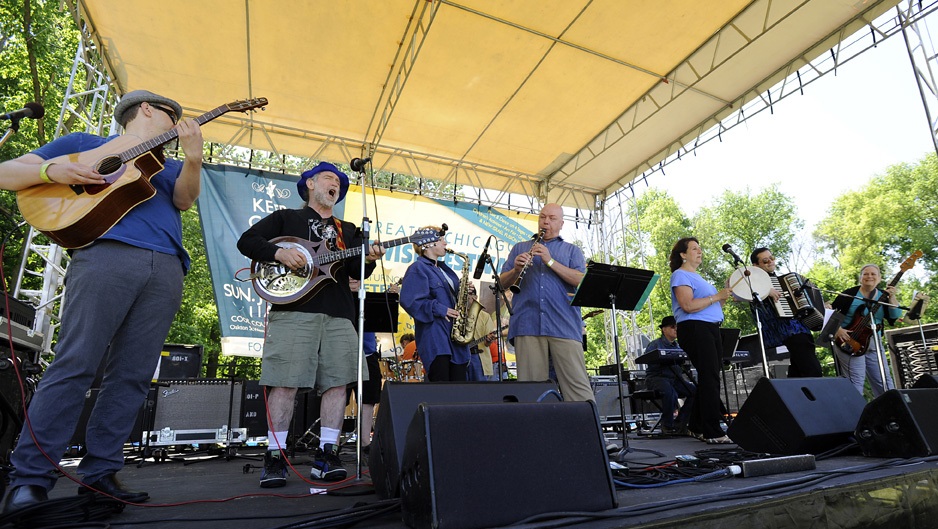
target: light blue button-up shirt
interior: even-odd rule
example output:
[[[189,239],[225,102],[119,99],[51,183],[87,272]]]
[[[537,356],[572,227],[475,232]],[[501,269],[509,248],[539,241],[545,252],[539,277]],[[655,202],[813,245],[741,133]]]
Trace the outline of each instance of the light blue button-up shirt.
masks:
[[[534,261],[528,268],[522,283],[520,292],[514,295],[512,302],[513,314],[510,320],[508,337],[511,342],[517,336],[545,336],[570,339],[581,341],[583,333],[583,325],[579,307],[569,305],[576,288],[564,281],[546,265],[540,257],[535,256]],[[580,248],[564,241],[559,236],[544,243],[555,262],[582,272],[586,269],[584,256]],[[523,241],[513,247],[502,268],[503,273],[512,269],[517,256],[530,251],[533,241]]]

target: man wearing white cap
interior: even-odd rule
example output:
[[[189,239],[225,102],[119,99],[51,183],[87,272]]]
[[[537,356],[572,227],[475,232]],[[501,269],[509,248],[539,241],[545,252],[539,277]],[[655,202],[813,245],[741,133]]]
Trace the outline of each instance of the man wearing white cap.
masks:
[[[317,390],[321,395],[320,415],[321,423],[320,446],[315,453],[310,477],[324,482],[345,479],[347,473],[338,456],[338,439],[346,405],[346,385],[357,379],[358,359],[358,338],[353,323],[355,316],[355,301],[349,286],[349,279],[360,279],[360,256],[346,258],[333,276],[336,281],[324,280],[320,291],[304,303],[271,305],[264,347],[260,383],[267,388],[267,402],[269,413],[269,445],[260,482],[263,488],[283,487],[286,483],[287,467],[284,456],[288,429],[293,413],[295,396],[300,388]],[[333,217],[333,207],[344,199],[349,186],[348,176],[331,163],[322,162],[302,175],[296,186],[304,203],[303,208],[278,210],[258,222],[244,232],[238,242],[238,249],[250,259],[263,262],[277,261],[294,270],[308,264],[303,253],[293,248],[283,248],[269,241],[279,236],[292,236],[320,243],[330,250],[344,250],[362,246],[363,241],[355,225]],[[366,257],[365,278],[370,275],[385,250],[375,243]]]
[[[203,144],[200,126],[192,119],[181,120],[182,110],[177,101],[141,89],[125,95],[115,109],[114,118],[126,130],[124,135],[105,138],[83,133],[69,134],[18,158],[0,164],[0,188],[18,191],[32,186],[103,184],[103,176],[86,164],[61,160],[62,156],[99,148],[119,137],[123,146],[112,154],[126,150],[129,136],[144,142],[175,128],[186,161],[166,160],[163,169],[149,179],[157,194],[131,209],[123,218],[89,245],[73,250],[66,276],[66,292],[54,361],[46,370],[28,409],[28,417],[11,460],[14,468],[3,510],[5,514],[45,500],[56,481],[55,469],[77,426],[85,395],[103,361],[102,385],[86,429],[86,453],[78,468],[84,484],[78,493],[102,492],[127,502],[146,502],[148,493],[126,490],[115,475],[124,465],[122,450],[145,398],[169,329],[181,302],[183,278],[189,266],[189,257],[182,245],[181,211],[189,209],[199,195]]]

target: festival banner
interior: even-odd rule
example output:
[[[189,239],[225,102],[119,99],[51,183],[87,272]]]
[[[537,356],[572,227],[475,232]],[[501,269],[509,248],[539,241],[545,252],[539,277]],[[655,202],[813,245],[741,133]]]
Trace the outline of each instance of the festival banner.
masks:
[[[198,203],[208,260],[221,328],[222,355],[259,356],[262,352],[268,303],[258,296],[247,279],[251,262],[237,250],[236,244],[242,233],[254,223],[276,210],[304,206],[296,190],[296,176],[231,166],[204,164],[203,169],[202,192]],[[474,268],[490,235],[494,236],[489,252],[499,271],[513,244],[532,236],[537,226],[537,216],[449,200],[439,200],[404,193],[367,189],[367,213],[363,214],[361,187],[351,186],[345,199],[333,209],[336,217],[361,227],[363,217],[369,218],[370,240],[387,241],[409,236],[422,227],[448,225],[446,240],[449,248],[468,257],[468,262],[452,254],[445,256],[445,262],[461,275],[464,266]],[[370,278],[363,282],[367,291],[382,292],[401,279],[407,268],[418,256],[411,244],[390,247]],[[395,348],[400,334],[413,331],[413,321],[401,309],[398,331],[395,335],[379,336],[380,345],[385,353]],[[481,281],[484,286],[491,282],[492,268],[487,266]],[[481,301],[490,306],[488,289],[479,288]]]

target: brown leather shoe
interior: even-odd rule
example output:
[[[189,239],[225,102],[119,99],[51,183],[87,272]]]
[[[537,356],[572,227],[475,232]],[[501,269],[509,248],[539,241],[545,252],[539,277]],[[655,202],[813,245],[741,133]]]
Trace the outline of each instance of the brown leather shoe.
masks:
[[[79,487],[78,493],[83,494],[101,492],[123,501],[134,503],[141,503],[146,501],[150,498],[147,492],[127,490],[117,478],[115,474],[109,474],[92,483]]]
[[[2,513],[5,514],[39,503],[44,502],[48,500],[47,492],[43,487],[36,485],[22,485],[13,488],[9,491],[4,502]]]

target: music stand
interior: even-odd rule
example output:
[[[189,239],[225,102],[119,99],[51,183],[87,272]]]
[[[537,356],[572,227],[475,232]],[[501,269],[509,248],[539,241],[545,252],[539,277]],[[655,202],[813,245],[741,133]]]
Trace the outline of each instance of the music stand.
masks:
[[[398,328],[399,308],[399,294],[391,292],[366,292],[364,303],[364,332],[383,333],[396,333]],[[362,475],[361,447],[363,403],[362,398],[363,385],[359,384],[356,390],[356,400],[357,408],[356,427],[358,434],[356,445],[357,459],[356,457],[357,477]],[[359,360],[364,363],[364,356]]]
[[[395,333],[398,327],[399,309],[399,294],[388,292],[379,293],[375,292],[366,292],[365,307],[365,315],[364,332],[387,333]]]
[[[815,343],[816,346],[827,348],[832,348],[832,341],[837,330],[841,325],[844,319],[844,315],[840,312],[827,309],[830,314],[826,322],[825,322]]]
[[[907,322],[915,324],[918,326],[923,347],[927,349],[928,347],[921,318],[927,306],[929,299],[923,292],[916,292],[913,296],[913,302],[908,310],[902,319]]]
[[[647,451],[663,457],[664,455],[652,450],[630,448],[628,441],[628,430],[625,412],[624,396],[622,392],[622,365],[619,344],[618,327],[616,311],[621,310],[631,311],[640,310],[660,276],[653,271],[600,263],[590,261],[570,303],[574,306],[605,309],[612,309],[612,323],[614,352],[617,367],[616,371],[619,407],[624,448],[616,455],[617,458],[633,451]]]

